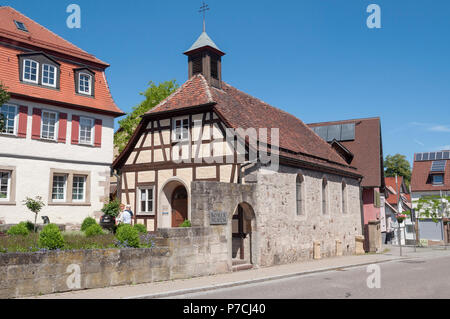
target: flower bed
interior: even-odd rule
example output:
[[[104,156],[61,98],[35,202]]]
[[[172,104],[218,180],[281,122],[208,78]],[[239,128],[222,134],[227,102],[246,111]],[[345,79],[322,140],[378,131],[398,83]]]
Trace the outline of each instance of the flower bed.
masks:
[[[87,237],[83,232],[61,232],[65,243],[64,247],[58,250],[75,250],[96,249],[119,248],[126,248],[127,246],[122,243],[119,243],[113,233]],[[46,251],[47,249],[40,247],[38,243],[39,234],[31,233],[29,235],[23,236],[6,235],[0,236],[0,253],[27,252],[31,252]],[[153,248],[154,246],[153,236],[149,234],[144,234],[139,236],[140,238],[139,243],[140,243],[139,247],[144,248]]]

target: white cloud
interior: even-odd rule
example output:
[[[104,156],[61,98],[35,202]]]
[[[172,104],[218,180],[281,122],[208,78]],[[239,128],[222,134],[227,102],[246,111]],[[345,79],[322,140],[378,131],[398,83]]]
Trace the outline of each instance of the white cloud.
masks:
[[[436,125],[434,126],[433,126],[429,128],[428,129],[428,130],[436,132],[450,132],[450,126],[442,125]]]

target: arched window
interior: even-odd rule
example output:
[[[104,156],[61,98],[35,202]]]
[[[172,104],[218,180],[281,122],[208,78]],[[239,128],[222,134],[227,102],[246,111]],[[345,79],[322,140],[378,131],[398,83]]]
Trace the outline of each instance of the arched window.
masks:
[[[296,212],[297,216],[299,216],[303,215],[304,211],[303,210],[303,204],[304,198],[303,189],[303,184],[304,180],[302,175],[300,174],[297,175],[296,184]]]
[[[341,194],[342,198],[342,213],[345,214],[347,213],[347,187],[345,181],[343,181],[342,184],[342,190]]]
[[[323,214],[327,214],[328,212],[328,184],[326,179],[324,178],[323,177],[322,184],[322,212]]]

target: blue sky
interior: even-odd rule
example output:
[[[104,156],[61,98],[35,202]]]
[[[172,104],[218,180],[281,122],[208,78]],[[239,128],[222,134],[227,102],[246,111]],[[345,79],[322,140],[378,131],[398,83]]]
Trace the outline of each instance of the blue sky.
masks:
[[[232,85],[296,116],[306,123],[368,117],[381,117],[384,155],[399,153],[406,155],[411,162],[414,153],[450,148],[450,0],[426,0],[342,0],[260,1],[210,0],[208,4],[211,9],[207,15],[207,32],[220,48],[228,54],[223,58],[223,79]],[[139,94],[145,90],[149,81],[157,82],[174,79],[180,84],[187,80],[187,59],[183,54],[202,32],[202,19],[198,11],[202,1],[194,0],[150,1],[146,0],[114,1],[99,0],[45,1],[14,0],[0,1],[0,5],[10,5],[76,45],[111,64],[107,74],[113,97],[120,108],[127,112],[143,99]],[[73,2],[81,6],[82,29],[69,29],[66,25],[66,7]],[[368,29],[366,7],[373,2],[381,7],[381,29]]]

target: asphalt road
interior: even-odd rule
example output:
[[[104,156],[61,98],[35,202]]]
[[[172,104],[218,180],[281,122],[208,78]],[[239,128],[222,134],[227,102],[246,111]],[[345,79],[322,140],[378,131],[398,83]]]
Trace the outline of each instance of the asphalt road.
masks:
[[[175,296],[174,299],[299,299],[333,299],[337,298],[341,299],[352,298],[356,299],[365,298],[386,298],[391,299],[420,298],[433,299],[450,298],[450,256],[434,258],[417,258],[378,264],[379,272],[367,267],[344,268],[339,270],[296,277],[205,292]],[[368,280],[370,285],[375,288],[368,288]],[[375,276],[379,273],[379,277]]]

